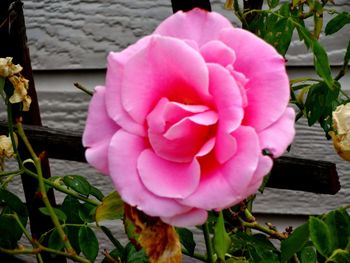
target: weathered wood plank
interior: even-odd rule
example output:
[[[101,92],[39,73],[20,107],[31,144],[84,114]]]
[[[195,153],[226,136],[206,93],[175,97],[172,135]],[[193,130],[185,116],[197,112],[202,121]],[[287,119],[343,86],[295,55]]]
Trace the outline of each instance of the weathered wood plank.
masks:
[[[308,192],[328,194],[336,194],[340,188],[339,180],[335,164],[330,162],[288,157],[276,158],[267,187],[274,188],[296,190]],[[86,162],[84,154],[85,150],[82,144],[81,132],[79,132],[28,125],[24,125],[25,131],[35,148],[42,149],[46,149],[49,158],[74,161],[82,162]],[[5,122],[0,122],[0,133],[7,133],[7,126]]]

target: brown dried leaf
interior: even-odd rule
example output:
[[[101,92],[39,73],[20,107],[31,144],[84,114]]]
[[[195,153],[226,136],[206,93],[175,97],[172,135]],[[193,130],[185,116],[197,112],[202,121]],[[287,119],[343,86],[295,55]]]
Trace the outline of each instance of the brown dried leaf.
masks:
[[[145,251],[149,258],[150,263],[178,263],[182,262],[181,244],[180,243],[178,234],[176,232],[174,227],[163,222],[157,217],[151,217],[138,210],[134,207],[128,206],[130,205],[125,205],[125,216],[128,221],[133,223],[134,227],[134,234],[132,238],[136,238],[138,243],[137,245],[141,246]]]

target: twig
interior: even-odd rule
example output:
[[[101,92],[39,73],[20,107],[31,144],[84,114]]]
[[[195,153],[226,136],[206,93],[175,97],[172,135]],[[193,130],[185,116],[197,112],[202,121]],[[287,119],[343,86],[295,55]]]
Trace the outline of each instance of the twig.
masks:
[[[38,177],[37,177],[39,185],[39,189],[42,197],[42,200],[47,208],[53,223],[56,228],[59,235],[66,248],[68,254],[76,260],[80,262],[86,263],[90,261],[77,255],[68,238],[62,227],[56,214],[48,199],[45,187],[43,175],[41,165],[41,159],[37,156],[32,147],[25,134],[21,123],[19,121],[16,126],[17,128],[18,134],[21,138],[32,158],[37,172]]]
[[[89,90],[85,87],[79,83],[74,83],[74,86],[82,91],[88,95],[93,96],[93,92]]]

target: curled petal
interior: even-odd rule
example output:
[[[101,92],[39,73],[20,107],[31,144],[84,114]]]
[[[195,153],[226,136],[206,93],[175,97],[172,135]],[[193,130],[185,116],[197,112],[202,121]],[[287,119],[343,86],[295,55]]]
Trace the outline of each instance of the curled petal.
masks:
[[[171,217],[175,215],[189,211],[191,208],[181,205],[173,199],[159,197],[153,194],[145,187],[140,179],[137,169],[137,161],[140,155],[146,149],[146,144],[143,138],[138,136],[127,133],[123,130],[119,130],[112,138],[109,149],[109,165],[110,175],[118,192],[124,201],[132,206],[134,206],[151,216],[158,216]]]
[[[89,106],[88,115],[85,128],[83,135],[83,145],[88,148],[86,152],[86,158],[89,163],[96,168],[105,174],[108,174],[108,149],[109,143],[113,135],[118,131],[120,127],[108,116],[105,106],[105,100],[106,88],[102,86],[97,86],[95,92],[92,98]],[[103,127],[103,129],[96,130],[96,127]]]
[[[123,81],[123,77],[124,67],[130,58],[136,54],[141,50],[145,48],[149,41],[150,37],[144,37],[137,42],[121,52],[111,52],[108,56],[108,61],[106,79],[106,87],[108,95],[106,98],[106,106],[109,116],[119,124],[124,129],[131,133],[141,136],[145,134],[145,130],[143,126],[135,122],[125,110],[122,106],[121,101],[121,89]]]
[[[197,8],[189,12],[184,12],[180,11],[175,14],[164,21],[158,26],[154,33],[177,38],[182,39],[186,39],[193,40],[200,46],[211,40],[217,39],[221,30],[225,28],[232,28],[231,22],[221,15],[217,13],[212,12],[208,12],[201,9]]]
[[[261,185],[263,181],[264,176],[266,176],[271,170],[273,165],[273,161],[272,160],[269,156],[265,156],[261,155],[259,159],[258,167],[257,168],[249,185],[247,189],[247,194],[249,194],[250,195],[255,193]]]
[[[213,96],[219,117],[219,129],[223,132],[230,133],[234,131],[241,124],[243,117],[242,97],[238,86],[234,79],[231,75],[229,71],[223,67],[219,65],[209,63],[211,64],[207,64],[209,71],[209,76],[210,80],[209,85],[209,91]]]
[[[235,155],[223,165],[219,164],[215,159],[215,154],[212,153],[200,159],[202,174],[201,180],[198,187],[194,193],[187,198],[180,201],[182,204],[208,210],[211,209],[222,209],[236,204],[247,197],[246,189],[251,181],[258,164],[259,154],[259,149],[258,138],[253,128],[248,127],[240,127],[232,136],[237,140],[237,150]]]
[[[258,133],[261,149],[268,149],[272,153],[274,158],[276,158],[282,155],[291,143],[294,137],[295,133],[294,125],[295,121],[295,111],[291,108],[287,108],[281,117],[274,123],[265,129]]]
[[[216,63],[221,65],[225,67],[234,63],[235,59],[236,56],[234,51],[229,47],[221,42],[217,40],[213,40],[213,41],[208,42],[201,47],[200,50],[201,53],[207,63]]]
[[[285,69],[285,61],[272,46],[248,31],[238,28],[222,30],[220,38],[223,42],[235,51],[236,55],[236,60],[234,64],[234,69],[244,75],[249,81],[245,86],[247,94],[248,104],[245,109],[244,124],[253,127],[258,131],[260,131],[274,123],[283,113],[289,101],[289,83],[288,76]]]

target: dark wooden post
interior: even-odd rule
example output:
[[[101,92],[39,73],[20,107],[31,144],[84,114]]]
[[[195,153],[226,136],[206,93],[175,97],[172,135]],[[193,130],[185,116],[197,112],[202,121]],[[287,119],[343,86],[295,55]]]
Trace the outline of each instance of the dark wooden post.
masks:
[[[171,0],[173,11],[174,13],[180,10],[184,11],[188,11],[196,7],[204,9],[208,11],[211,11],[211,7],[210,2],[209,0]]]
[[[19,117],[23,116],[23,123],[32,125],[41,126],[41,120],[37,96],[35,89],[27,41],[25,23],[23,13],[23,3],[18,0],[2,0],[0,3],[0,57],[13,57],[13,63],[20,64],[23,68],[22,75],[29,80],[29,88],[28,93],[32,100],[29,112],[21,113],[16,105],[13,106],[14,117],[13,121]],[[36,194],[38,188],[38,184],[36,180],[24,174],[21,178],[25,195],[26,203],[29,214],[30,226],[33,238],[38,238],[44,233],[53,228],[53,225],[50,218],[39,212],[38,208],[44,206],[40,196]],[[49,254],[43,254],[43,258],[45,262],[66,262],[65,258],[57,257],[53,257]],[[45,177],[48,178],[50,175],[49,163],[47,158],[42,158],[42,169]],[[25,158],[30,157],[24,148],[19,147],[19,150],[22,157]],[[52,189],[48,194],[51,203],[54,205],[55,201]],[[41,148],[37,153],[39,153],[45,149]]]

